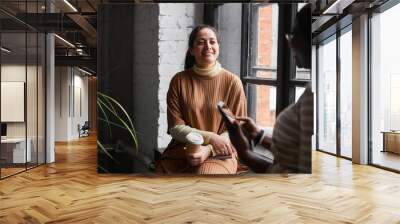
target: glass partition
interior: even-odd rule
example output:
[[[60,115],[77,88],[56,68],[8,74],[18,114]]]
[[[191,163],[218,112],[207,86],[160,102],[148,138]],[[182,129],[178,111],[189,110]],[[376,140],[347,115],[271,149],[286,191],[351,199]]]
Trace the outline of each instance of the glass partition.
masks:
[[[31,152],[26,150],[28,145],[26,139],[26,108],[25,104],[27,85],[26,87],[27,68],[26,63],[27,55],[26,40],[26,32],[3,33],[1,35],[2,54],[1,59],[1,122],[3,126],[3,130],[1,144],[1,160],[2,162],[1,169],[2,178],[22,171],[26,169],[26,162],[30,162]]]
[[[21,172],[45,162],[45,71],[44,67],[45,63],[45,35],[33,27],[29,25],[30,21],[24,22],[15,18],[12,13],[7,14],[2,11],[0,13],[0,40],[1,50],[0,65],[1,97],[0,101],[1,119],[0,169],[0,178],[4,178],[11,175]],[[21,17],[24,12],[33,13],[42,12],[44,1],[18,1],[18,9]],[[7,4],[0,4],[1,7],[12,7],[15,2],[10,2]],[[41,7],[39,7],[39,2],[42,2]]]
[[[345,157],[352,158],[352,37],[351,26],[350,30],[340,36],[340,154]]]
[[[336,37],[334,36],[331,40],[319,45],[318,52],[318,93],[318,112],[319,116],[318,129],[318,149],[331,153],[336,154],[336,131],[337,133],[336,124],[336,98],[337,94],[336,87]]]
[[[37,156],[38,158],[37,150],[38,146],[37,141],[37,118],[38,114],[37,107],[37,90],[38,92],[37,83],[38,69],[37,65],[38,59],[37,53],[38,54],[37,48],[38,36],[36,32],[29,31],[27,34],[27,53],[28,51],[27,60],[27,97],[26,101],[27,107],[26,106],[27,116],[27,149],[31,153],[27,155],[31,157],[29,159],[27,162],[27,168],[33,167],[37,165]]]
[[[398,57],[398,53],[400,50],[400,46],[398,43],[400,36],[400,32],[393,28],[398,26],[398,21],[400,21],[400,4],[399,4],[381,13],[373,15],[371,19],[371,54],[371,65],[372,69],[371,76],[371,109],[370,113],[371,119],[371,131],[372,152],[371,159],[373,164],[396,170],[400,170],[400,102],[399,98],[400,92],[400,71]]]
[[[37,161],[39,165],[45,163],[45,157],[46,159],[45,150],[45,95],[46,91],[45,90],[46,86],[45,81],[46,81],[45,76],[46,54],[45,49],[46,41],[44,33],[38,33],[38,61],[37,68],[38,72],[37,77],[37,103],[38,101],[37,110],[37,150]]]

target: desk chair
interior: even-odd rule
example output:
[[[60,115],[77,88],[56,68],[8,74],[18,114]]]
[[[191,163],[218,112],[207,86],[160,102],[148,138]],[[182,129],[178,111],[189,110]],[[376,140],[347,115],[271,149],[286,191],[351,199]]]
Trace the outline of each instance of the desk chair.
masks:
[[[89,134],[90,124],[89,126],[89,121],[85,121],[84,125],[81,128],[79,124],[78,125],[79,138],[82,137],[87,137]]]

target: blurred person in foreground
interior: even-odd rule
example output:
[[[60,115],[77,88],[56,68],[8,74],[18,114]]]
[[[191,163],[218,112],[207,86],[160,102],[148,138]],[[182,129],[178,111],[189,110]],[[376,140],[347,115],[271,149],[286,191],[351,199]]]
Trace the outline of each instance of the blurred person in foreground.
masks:
[[[227,123],[230,138],[232,143],[235,147],[241,161],[251,168],[255,173],[311,173],[311,139],[313,132],[313,95],[311,89],[311,84],[309,83],[298,101],[284,109],[279,115],[274,126],[272,136],[267,134],[266,131],[256,125],[252,119],[247,117],[237,117],[233,123]],[[297,13],[295,22],[292,28],[292,33],[284,35],[294,55],[297,67],[311,69],[311,9],[310,4],[307,4]],[[257,153],[252,149],[256,147],[262,147],[271,151],[273,155],[273,160],[267,158]]]

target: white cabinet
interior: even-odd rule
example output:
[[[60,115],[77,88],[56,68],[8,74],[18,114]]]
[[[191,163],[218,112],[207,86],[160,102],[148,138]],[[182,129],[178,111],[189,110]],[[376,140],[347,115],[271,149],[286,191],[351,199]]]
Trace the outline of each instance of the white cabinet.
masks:
[[[30,138],[26,139],[26,143],[24,138],[9,138],[5,139],[1,140],[2,147],[2,151],[8,151],[12,152],[12,163],[20,163],[31,162],[31,158],[32,156],[31,152],[32,142]],[[25,149],[25,144],[27,143],[26,152]]]

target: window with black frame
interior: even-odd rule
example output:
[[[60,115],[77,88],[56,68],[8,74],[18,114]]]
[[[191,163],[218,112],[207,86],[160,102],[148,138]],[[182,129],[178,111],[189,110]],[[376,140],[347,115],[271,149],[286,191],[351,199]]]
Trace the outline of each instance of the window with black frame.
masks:
[[[376,166],[395,171],[400,173],[400,101],[398,98],[400,94],[400,69],[398,59],[398,53],[400,48],[398,41],[400,37],[400,33],[397,28],[400,17],[400,4],[396,1],[389,1],[374,11],[369,19],[370,25],[370,70],[370,97],[369,101],[370,131],[370,163]]]
[[[348,159],[352,159],[352,25],[348,24],[343,28],[334,32],[331,36],[320,41],[317,45],[317,87],[317,114],[318,120],[317,124],[318,128],[317,133],[317,146],[318,150],[332,154]]]
[[[253,118],[258,124],[264,127],[274,127],[275,119],[279,111],[279,106],[284,107],[296,101],[300,97],[311,77],[309,69],[295,69],[293,57],[289,51],[281,50],[278,46],[288,47],[284,35],[290,32],[291,23],[280,26],[279,22],[292,19],[299,8],[295,3],[290,6],[285,6],[277,4],[261,3],[253,3],[244,6],[247,18],[247,51],[247,69],[242,76],[242,80],[245,85],[246,92],[248,100],[248,108],[249,116]],[[278,71],[279,56],[282,62],[281,71]],[[281,94],[287,92],[286,96]]]
[[[320,43],[319,44],[317,50],[317,58],[318,70],[317,68],[318,86],[317,96],[318,102],[317,106],[318,114],[318,149],[327,152],[334,154],[337,154],[337,63],[337,47],[336,34]]]
[[[8,177],[45,163],[46,156],[45,149],[45,96],[46,92],[45,88],[46,42],[45,34],[40,30],[29,25],[32,20],[23,21],[14,16],[9,10],[16,6],[21,11],[21,15],[25,13],[43,13],[45,9],[42,7],[46,1],[34,1],[14,2],[10,1],[0,3],[0,46],[1,50],[0,55],[0,88],[1,92],[0,103],[1,142],[0,147],[0,179]]]
[[[248,48],[248,67],[247,76],[243,77],[244,82],[246,85],[249,111],[249,115],[260,125],[266,127],[271,127],[275,124],[276,110],[277,67],[278,37],[279,4],[256,3],[248,5],[248,17],[249,21],[248,34],[249,41]]]
[[[296,73],[294,78],[292,78],[292,81],[297,82],[295,81],[300,81],[300,82],[304,81],[307,82],[311,80],[311,73],[310,69],[300,68],[299,69],[296,65]],[[295,99],[296,103],[297,101],[305,90],[305,87],[301,85],[303,84],[296,85],[295,83]],[[297,6],[297,11],[298,11],[306,4],[304,3],[299,3]]]

